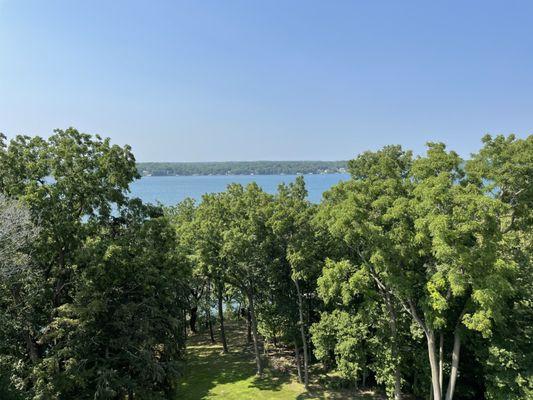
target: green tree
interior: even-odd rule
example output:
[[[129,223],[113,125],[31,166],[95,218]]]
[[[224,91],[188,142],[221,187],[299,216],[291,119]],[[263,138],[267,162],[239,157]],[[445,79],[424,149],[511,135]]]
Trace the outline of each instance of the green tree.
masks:
[[[223,255],[228,262],[227,281],[238,288],[245,294],[249,306],[254,349],[258,375],[262,375],[263,368],[260,355],[255,301],[264,281],[265,266],[271,261],[272,241],[272,235],[267,225],[269,205],[272,200],[271,196],[262,191],[257,184],[253,183],[244,188],[240,185],[233,184],[228,187],[225,198],[229,221],[228,226],[224,233]]]
[[[74,278],[73,300],[57,310],[57,315],[42,339],[46,343],[56,343],[43,358],[37,378],[36,389],[39,398],[118,399],[129,398],[166,399],[171,397],[179,375],[185,344],[183,311],[187,309],[187,297],[189,270],[175,251],[175,234],[173,228],[157,208],[146,207],[134,201],[127,209],[85,242],[78,259],[79,272]]]
[[[477,339],[476,354],[484,369],[486,392],[486,398],[495,400],[528,398],[533,396],[533,349],[531,345],[533,338],[533,282],[531,278],[533,274],[533,249],[532,222],[533,189],[531,183],[533,179],[533,135],[518,140],[514,135],[492,137],[487,135],[483,139],[484,147],[465,164],[469,182],[478,186],[489,196],[502,202],[505,207],[499,222],[502,238],[500,257],[510,265],[516,265],[516,279],[503,305],[504,309],[500,323],[494,326],[490,337]]]
[[[320,262],[323,255],[323,247],[320,242],[313,223],[313,219],[316,208],[311,205],[307,198],[307,193],[303,176],[299,176],[294,183],[279,186],[277,194],[274,199],[272,216],[270,217],[269,224],[281,248],[281,256],[289,268],[283,279],[292,281],[294,285],[298,320],[293,322],[290,317],[294,314],[290,308],[286,307],[288,320],[298,325],[302,345],[304,362],[303,381],[307,388],[309,382],[309,362],[308,329],[307,322],[304,317],[306,305],[306,297],[302,290],[302,282],[311,285],[310,292],[314,292],[316,279],[318,275]]]
[[[312,340],[315,345],[315,351],[317,358],[329,365],[335,365],[341,376],[353,382],[357,385],[357,381],[362,377],[364,387],[367,367],[367,361],[370,351],[369,341],[371,334],[371,325],[364,321],[365,315],[361,312],[355,313],[337,309],[330,312],[323,312],[319,321],[311,327],[312,336]]]
[[[197,330],[198,310],[205,291],[206,291],[207,281],[200,268],[195,256],[197,243],[195,217],[197,208],[194,200],[190,198],[186,198],[175,206],[165,208],[165,213],[172,222],[176,230],[177,236],[176,250],[182,257],[183,261],[188,264],[188,268],[191,272],[191,278],[188,285],[189,323],[190,331],[196,334]]]
[[[501,232],[498,225],[504,209],[498,200],[486,195],[480,187],[467,182],[461,158],[453,152],[447,152],[443,144],[429,144],[427,156],[411,161],[410,153],[405,153],[398,147],[387,147],[376,153],[365,153],[349,164],[353,180],[334,189],[327,197],[324,205],[323,218],[333,236],[341,239],[348,249],[349,259],[361,267],[361,274],[368,274],[374,282],[385,303],[403,309],[423,331],[427,344],[434,398],[440,400],[443,393],[443,358],[437,355],[443,353],[444,336],[448,330],[454,338],[446,399],[452,400],[459,367],[460,350],[465,330],[490,336],[493,324],[501,318],[504,299],[512,287],[514,265],[501,257]],[[389,311],[392,333],[393,327],[395,308]],[[440,333],[442,338],[437,345],[437,337]]]
[[[415,211],[414,232],[423,257],[420,263],[426,278],[422,280],[425,289],[419,296],[417,301],[408,297],[402,303],[426,334],[432,375],[434,397],[439,400],[443,390],[442,361],[439,368],[435,346],[435,331],[447,327],[453,331],[453,343],[451,369],[446,394],[446,400],[453,398],[459,367],[460,351],[465,329],[480,333],[485,337],[490,337],[494,323],[500,321],[506,296],[512,291],[515,265],[502,258],[501,237],[499,222],[506,208],[496,199],[487,195],[476,185],[469,183],[464,179],[463,162],[454,152],[446,152],[443,144],[430,144],[427,157],[417,159],[413,166],[412,175],[415,186],[410,206]]]
[[[224,193],[220,194],[207,194],[203,196],[202,201],[198,207],[193,226],[196,244],[196,252],[195,256],[202,274],[207,277],[209,290],[213,282],[216,294],[219,324],[221,340],[223,348],[223,353],[227,353],[228,351],[224,320],[224,311],[223,302],[228,269],[228,262],[223,252],[224,240],[224,234],[228,221],[229,213]]]
[[[129,185],[138,175],[130,148],[111,145],[110,140],[81,133],[72,128],[58,130],[46,140],[38,137],[18,136],[6,144],[5,137],[0,137],[0,192],[19,201],[28,208],[31,221],[39,226],[39,233],[26,250],[32,257],[32,266],[12,290],[2,283],[3,320],[9,328],[1,330],[0,343],[6,343],[1,359],[16,387],[28,398],[120,398],[125,393],[130,397],[139,393],[151,393],[155,396],[170,389],[175,368],[181,356],[182,341],[177,340],[175,312],[183,309],[177,299],[182,291],[175,284],[186,272],[173,249],[171,253],[168,244],[175,234],[160,217],[161,212],[126,198]],[[129,316],[143,315],[140,310],[148,312],[153,328],[147,327],[142,319],[127,322]],[[120,345],[120,339],[133,345],[123,354],[112,354]],[[106,367],[115,363],[121,363],[121,370]],[[140,275],[132,277],[127,274],[128,270]],[[107,312],[116,318],[110,322]],[[155,291],[160,291],[163,297],[159,298]],[[161,324],[152,323],[155,317]],[[112,336],[118,332],[123,336]]]
[[[364,286],[366,291],[373,287],[375,294],[386,307],[389,320],[391,355],[388,368],[394,369],[394,377],[391,391],[397,400],[401,397],[400,355],[398,349],[398,303],[383,282],[382,273],[378,268],[377,262],[391,259],[392,265],[387,264],[382,267],[392,269],[383,274],[397,275],[395,269],[400,268],[401,259],[409,256],[409,248],[395,244],[391,240],[401,232],[403,228],[400,224],[392,223],[387,213],[396,201],[409,193],[410,183],[407,177],[412,161],[411,153],[402,151],[399,146],[389,146],[376,153],[368,152],[349,162],[349,169],[353,180],[338,185],[326,194],[318,220],[326,226],[334,238],[342,240],[338,245],[341,259],[345,259],[349,263],[327,263],[322,277],[319,281],[323,298],[330,299],[335,292],[342,296],[344,303],[350,303],[350,297],[361,295],[360,285]],[[387,258],[383,257],[383,251],[388,251]],[[372,282],[373,286],[368,286],[368,282]]]
[[[25,342],[31,347],[26,354],[14,354],[25,366],[19,385],[26,386],[30,392],[34,383],[28,371],[40,363],[41,357],[50,350],[40,339],[53,321],[54,311],[71,300],[72,283],[71,279],[75,269],[76,253],[99,221],[107,221],[114,207],[125,205],[128,185],[137,175],[134,158],[129,149],[110,144],[109,140],[80,133],[71,127],[64,131],[58,130],[46,140],[39,137],[18,136],[6,144],[4,138],[0,138],[0,192],[17,199],[26,204],[30,211],[32,220],[40,226],[39,237],[31,244],[35,262],[33,281],[21,286],[18,294],[22,302],[19,307],[33,310],[24,324],[29,327],[30,339]],[[88,220],[96,223],[87,224]]]

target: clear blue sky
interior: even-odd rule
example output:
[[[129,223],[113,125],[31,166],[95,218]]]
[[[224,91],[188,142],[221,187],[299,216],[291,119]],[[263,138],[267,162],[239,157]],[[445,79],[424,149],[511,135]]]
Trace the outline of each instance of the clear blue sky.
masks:
[[[146,1],[0,0],[0,129],[10,137],[18,133],[48,135],[53,128],[74,126],[83,131],[112,137],[115,142],[131,144],[139,161],[275,160],[294,159],[348,159],[361,151],[396,142],[421,153],[427,140],[444,141],[464,156],[477,149],[484,133],[515,133],[521,137],[533,133],[533,1],[218,1]]]

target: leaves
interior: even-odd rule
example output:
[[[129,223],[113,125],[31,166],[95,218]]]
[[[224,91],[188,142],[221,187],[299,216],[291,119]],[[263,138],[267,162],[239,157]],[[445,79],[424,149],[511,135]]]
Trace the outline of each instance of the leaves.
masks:
[[[31,268],[19,269],[15,279],[0,281],[0,367],[9,373],[11,381],[26,398],[43,399],[72,398],[112,398],[133,390],[142,398],[161,398],[170,389],[177,373],[184,348],[182,322],[184,304],[182,283],[188,279],[189,271],[175,254],[175,231],[157,208],[126,197],[129,185],[138,175],[130,147],[112,145],[109,139],[89,135],[70,128],[56,131],[48,138],[18,136],[7,144],[0,138],[0,227],[11,226],[6,238],[0,237],[0,252],[9,247],[9,269],[31,263]],[[4,208],[6,195],[13,199]],[[2,263],[2,279],[7,270]]]

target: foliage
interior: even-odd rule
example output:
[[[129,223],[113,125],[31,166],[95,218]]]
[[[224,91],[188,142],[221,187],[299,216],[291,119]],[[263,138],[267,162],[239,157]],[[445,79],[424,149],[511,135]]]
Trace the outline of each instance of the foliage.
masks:
[[[174,252],[175,238],[174,230],[164,218],[155,216],[146,220],[146,211],[132,204],[127,213],[123,213],[120,222],[102,231],[99,235],[88,240],[81,251],[79,263],[80,273],[75,283],[76,290],[72,303],[61,307],[44,340],[59,342],[45,357],[42,363],[47,367],[41,372],[46,375],[37,379],[37,390],[41,390],[44,397],[107,398],[122,398],[131,393],[144,399],[168,399],[179,373],[184,346],[182,311],[185,307],[186,288],[184,282],[187,271],[176,261]],[[57,368],[57,364],[65,365],[65,369]],[[54,392],[48,392],[50,386],[54,387]],[[83,371],[81,377],[75,371]],[[49,377],[53,378],[51,386]]]
[[[454,342],[447,398],[452,397],[459,367],[459,354],[463,336],[478,337],[487,346],[505,323],[505,315],[509,310],[509,303],[515,295],[520,275],[519,262],[525,270],[531,268],[522,243],[530,225],[530,195],[531,159],[525,143],[517,143],[513,137],[486,137],[483,150],[466,164],[455,152],[447,152],[443,144],[429,143],[426,156],[413,159],[409,152],[403,152],[399,146],[389,146],[377,152],[364,153],[348,164],[353,180],[337,185],[326,195],[318,219],[339,242],[336,252],[340,262],[326,264],[323,275],[319,280],[320,292],[325,302],[337,298],[345,305],[359,296],[370,299],[377,293],[392,312],[409,317],[426,335],[435,398],[441,398],[440,363],[450,362],[437,357],[436,334]],[[513,229],[515,252],[510,251]],[[367,290],[369,280],[375,291]],[[397,319],[390,313],[391,322]]]
[[[164,163],[160,162],[144,163],[137,163],[138,171],[144,175],[162,176],[175,175],[264,175],[336,173],[345,171],[346,165],[346,161],[242,161],[234,162],[180,162]]]
[[[188,370],[183,364],[187,331],[196,334],[199,322],[209,328],[212,345],[215,341],[211,310],[216,303],[222,355],[211,352],[189,366],[194,371],[209,362],[204,379],[236,377],[248,387],[217,382],[241,396],[260,396],[263,389],[288,377],[272,373],[261,352],[266,340],[287,352],[293,351],[299,379],[310,390],[315,360],[354,386],[377,385],[389,398],[400,399],[404,393],[426,398],[430,386],[434,400],[458,398],[519,399],[533,395],[532,362],[533,317],[532,224],[533,135],[523,140],[512,136],[484,137],[482,149],[467,161],[441,143],[428,143],[426,155],[416,156],[398,146],[386,146],[379,151],[362,153],[346,164],[352,178],[329,189],[320,205],[309,204],[303,176],[290,185],[281,185],[275,195],[266,194],[257,184],[229,186],[224,193],[206,194],[198,205],[191,198],[165,210],[127,197],[129,183],[139,177],[137,167],[155,174],[236,173],[267,173],[325,166],[319,163],[226,163],[154,165],[136,165],[131,149],[71,129],[57,131],[49,138],[19,136],[8,143],[0,136],[0,369],[0,382],[10,382],[0,396],[31,399],[167,399],[183,393],[180,375]],[[248,343],[252,342],[258,377],[252,377],[250,360],[235,352],[245,338],[232,335],[227,346],[224,309],[232,311],[225,317],[245,319]],[[228,359],[237,364],[233,375],[220,372]]]
[[[28,208],[31,222],[39,226],[38,234],[25,251],[26,257],[31,257],[31,268],[0,285],[2,353],[0,359],[2,369],[7,371],[13,388],[26,398],[43,399],[76,398],[121,398],[139,393],[148,398],[159,398],[172,389],[183,347],[183,332],[180,327],[183,306],[180,282],[187,280],[188,270],[179,262],[174,246],[174,232],[156,208],[145,207],[138,200],[130,201],[127,197],[128,184],[138,176],[134,158],[129,147],[111,145],[110,140],[81,133],[70,127],[66,131],[58,130],[46,140],[39,137],[18,136],[7,144],[0,138],[0,193],[17,200]]]
[[[30,244],[37,236],[39,232],[38,227],[33,224],[29,210],[20,202],[6,198],[3,194],[0,193],[0,277],[3,279],[8,279],[21,273],[25,269],[29,267],[30,259],[27,249]]]

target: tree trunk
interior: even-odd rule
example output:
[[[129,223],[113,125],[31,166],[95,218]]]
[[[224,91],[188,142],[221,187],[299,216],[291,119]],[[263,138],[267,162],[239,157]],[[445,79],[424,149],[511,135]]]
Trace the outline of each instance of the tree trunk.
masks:
[[[223,348],[223,352],[224,354],[228,352],[227,342],[226,339],[224,323],[223,308],[223,302],[222,285],[220,282],[217,286],[217,290],[218,310],[220,327],[221,335],[221,339]]]
[[[298,381],[303,384],[302,375],[300,360],[299,348],[298,347],[297,341],[295,338],[294,342],[295,354],[295,360],[297,368],[298,377]]]
[[[211,343],[215,343],[214,333],[213,326],[212,322],[211,317],[210,309],[208,308],[207,312],[208,324],[210,336]]]
[[[210,304],[211,296],[211,283],[212,282],[208,281],[207,286],[206,300],[207,304],[206,310],[207,326],[209,329],[211,343],[215,343],[214,335],[211,317],[211,302]]]
[[[450,377],[446,395],[446,400],[452,400],[453,398],[457,376],[458,370],[461,342],[459,327],[456,327],[454,334],[454,343],[452,355],[452,363]]]
[[[385,292],[385,302],[387,306],[389,312],[390,320],[390,325],[392,340],[392,356],[394,360],[395,364],[394,369],[394,400],[401,400],[402,396],[401,391],[401,374],[398,357],[397,328],[397,315],[389,295]]]
[[[27,349],[30,359],[34,364],[38,362],[39,358],[38,350],[36,345],[32,338],[32,337],[29,331],[28,330],[25,334],[25,340]]]
[[[190,308],[190,326],[191,332],[196,333],[197,331],[196,326],[197,316],[197,312],[198,308],[195,306]]]
[[[443,354],[444,338],[444,336],[442,332],[440,333],[439,352],[439,383],[441,396],[442,398],[443,386],[443,362],[444,358]]]
[[[439,377],[438,364],[435,346],[435,338],[434,331],[428,329],[426,333],[429,360],[430,364],[431,372],[431,376],[433,391],[433,400],[441,400],[442,397],[439,382]]]
[[[298,279],[293,279],[297,292],[298,299],[299,319],[300,330],[302,341],[303,352],[304,362],[304,384],[307,389],[309,383],[308,370],[308,366],[309,362],[308,359],[307,338],[306,340],[305,325],[303,315],[303,304],[302,297],[298,281]]]
[[[183,336],[185,338],[187,338],[188,334],[187,333],[187,320],[186,315],[187,313],[186,308],[184,308],[182,314],[182,318]]]
[[[441,389],[439,383],[439,368],[435,346],[435,334],[433,330],[426,326],[418,314],[415,306],[409,298],[403,305],[406,310],[423,330],[426,337],[431,373],[431,386],[432,390],[430,396],[430,400],[442,400]]]
[[[252,340],[251,327],[251,316],[250,309],[249,306],[246,310],[247,329],[247,344],[251,344]]]
[[[248,300],[249,302],[251,323],[251,327],[253,339],[255,357],[257,368],[257,375],[262,376],[262,366],[259,349],[259,339],[257,329],[257,322],[255,314],[253,295],[250,289],[247,293]]]
[[[397,400],[401,400],[402,396],[401,391],[401,375],[399,365],[395,365],[394,376],[395,381],[394,392],[394,399]]]

